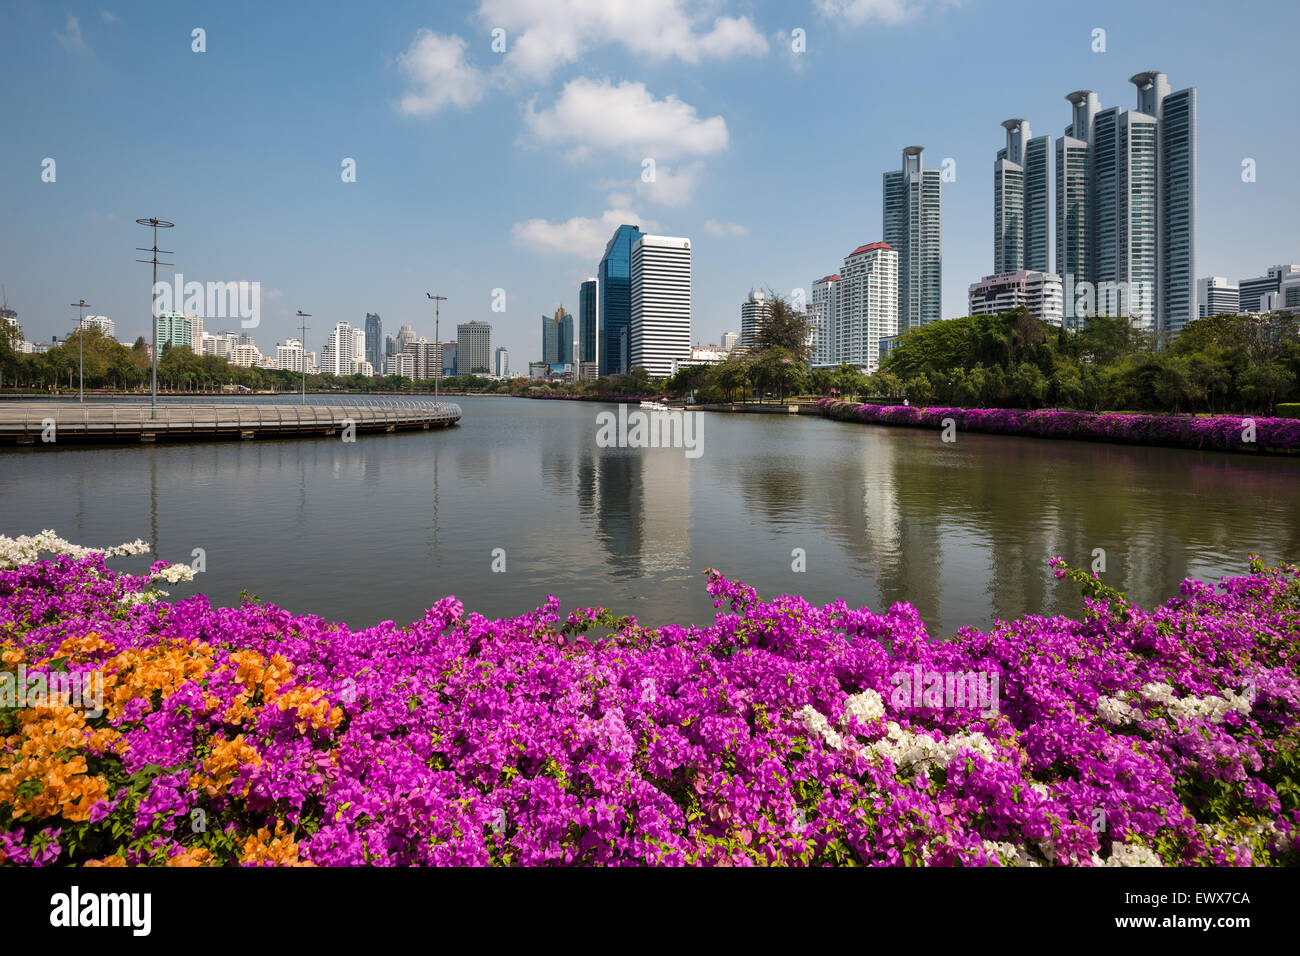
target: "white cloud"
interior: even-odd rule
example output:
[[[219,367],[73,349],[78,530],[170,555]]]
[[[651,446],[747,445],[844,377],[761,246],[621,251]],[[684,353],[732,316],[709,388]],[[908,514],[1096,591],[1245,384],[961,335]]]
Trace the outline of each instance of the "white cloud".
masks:
[[[656,164],[654,182],[644,182],[644,173],[635,183],[638,195],[649,201],[668,206],[681,207],[690,203],[700,182],[704,167],[703,163],[698,161],[685,166],[677,168]]]
[[[532,219],[513,225],[512,236],[518,244],[537,251],[562,253],[580,257],[591,263],[599,260],[610,237],[621,224],[636,224],[643,230],[658,231],[658,222],[644,219],[635,212],[624,208],[610,208],[598,218],[575,217],[563,222],[553,222],[543,219]]]
[[[619,44],[629,52],[653,60],[679,60],[688,63],[766,53],[769,43],[749,17],[718,16],[709,21],[705,11],[716,3],[683,0],[482,0],[477,16],[487,29],[504,28],[508,45],[504,63],[513,76],[536,82],[546,80],[555,70],[579,60],[585,52],[602,45]]]
[[[641,82],[624,82],[614,86],[608,79],[600,81],[579,77],[567,83],[553,107],[537,112],[530,102],[525,111],[525,125],[534,140],[544,144],[560,144],[572,149],[571,156],[581,158],[596,150],[620,153],[638,161],[648,156],[660,162],[682,155],[707,155],[725,150],[730,142],[724,117],[699,118],[694,107],[672,95],[657,100]]]
[[[466,41],[458,36],[437,34],[427,29],[420,29],[405,53],[398,57],[398,66],[408,77],[412,87],[400,98],[399,109],[405,115],[433,115],[448,107],[464,109],[474,105],[483,95],[486,83],[484,75],[465,59]]]
[[[816,8],[825,17],[852,25],[860,25],[871,22],[886,24],[896,24],[914,19],[936,5],[925,0],[814,0]],[[959,4],[961,0],[940,0],[940,5],[954,6]]]
[[[110,24],[119,21],[119,17],[111,11],[106,9],[101,11],[101,18],[102,22]]]
[[[66,51],[76,53],[83,53],[87,51],[87,47],[84,41],[78,19],[74,16],[69,15],[63,32],[55,31],[52,34],[55,38]]]
[[[742,237],[747,235],[748,231],[746,227],[740,224],[719,222],[711,219],[705,221],[704,225],[705,231],[714,236],[733,237]]]

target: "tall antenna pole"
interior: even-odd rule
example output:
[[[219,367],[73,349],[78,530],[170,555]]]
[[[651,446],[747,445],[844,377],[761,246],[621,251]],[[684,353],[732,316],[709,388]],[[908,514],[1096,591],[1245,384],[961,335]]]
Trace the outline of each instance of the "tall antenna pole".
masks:
[[[302,393],[301,404],[305,405],[306,356],[307,355],[305,333],[309,327],[305,325],[305,318],[312,316],[298,309],[297,316],[301,321],[302,338],[301,343],[302,352],[301,359],[302,381]]]
[[[78,307],[79,313],[78,338],[79,342],[80,361],[79,368],[79,402],[84,403],[84,335],[83,312],[84,308],[89,307],[82,297],[78,303],[72,303],[71,307]]]
[[[152,340],[151,417],[156,418],[158,345],[157,337],[158,315],[157,302],[154,291],[157,285],[157,267],[161,264],[171,267],[172,263],[160,263],[158,259],[159,253],[172,254],[170,251],[160,250],[157,245],[157,232],[159,228],[172,228],[176,224],[155,217],[136,219],[137,224],[153,227],[153,244],[151,249],[137,247],[137,251],[149,251],[153,254],[150,260],[135,260],[142,263],[153,263],[153,282],[151,286],[151,310],[153,331]]]
[[[441,301],[445,301],[447,297],[439,295],[434,295],[430,293],[426,293],[427,297],[431,300],[435,301],[435,339],[438,345],[439,365],[435,377],[435,403],[438,403],[438,386],[443,370],[443,346],[440,339],[439,324],[439,309]]]

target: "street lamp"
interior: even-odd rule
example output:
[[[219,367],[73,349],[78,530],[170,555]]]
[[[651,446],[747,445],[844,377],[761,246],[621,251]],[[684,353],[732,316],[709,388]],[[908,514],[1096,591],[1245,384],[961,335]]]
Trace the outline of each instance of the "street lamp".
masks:
[[[88,305],[82,297],[78,303],[72,303],[71,307],[77,307],[79,311],[78,337],[79,343],[79,402],[84,403],[84,334],[83,311]]]
[[[300,344],[302,353],[300,362],[302,373],[302,393],[301,404],[305,405],[306,352],[306,344],[305,333],[308,328],[305,324],[305,321],[301,321],[302,336]],[[301,320],[311,316],[311,314],[305,313],[301,310],[297,310],[297,317]]]
[[[434,380],[435,382],[435,405],[438,401],[438,386],[443,370],[443,357],[442,353],[443,349],[440,338],[439,325],[439,309],[441,301],[445,301],[447,297],[430,293],[426,293],[428,299],[435,301],[435,339],[438,345],[438,366]]]
[[[157,232],[159,228],[173,228],[175,223],[153,217],[136,219],[137,224],[153,227],[153,244],[151,248],[137,247],[137,251],[150,251],[152,255],[150,260],[135,260],[142,263],[153,263],[153,282],[151,286],[151,310],[153,331],[152,340],[151,417],[156,419],[158,349],[157,334],[157,322],[158,318],[155,294],[157,283],[157,268],[159,264],[171,266],[171,263],[159,263],[158,253],[173,254],[157,247]]]

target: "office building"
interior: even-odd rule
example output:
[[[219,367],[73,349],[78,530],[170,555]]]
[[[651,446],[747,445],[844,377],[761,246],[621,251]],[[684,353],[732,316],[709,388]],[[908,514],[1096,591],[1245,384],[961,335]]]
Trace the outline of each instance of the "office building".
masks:
[[[458,375],[457,351],[458,345],[454,342],[448,342],[442,344],[442,373],[444,377]]]
[[[457,369],[459,375],[490,375],[492,367],[492,324],[474,320],[467,323],[457,324]]]
[[[1229,284],[1226,277],[1208,277],[1197,280],[1197,315],[1202,318],[1220,314],[1238,314],[1240,307],[1238,286]]]
[[[631,306],[628,330],[628,369],[642,367],[653,377],[664,377],[672,373],[673,361],[689,357],[691,342],[691,246],[689,238],[641,235],[633,245],[631,261]]]
[[[287,371],[302,372],[304,356],[303,343],[297,339],[289,339],[283,344],[277,344],[275,364],[276,368]]]
[[[498,347],[495,351],[494,374],[499,377],[509,377],[509,354],[507,349],[503,347]]]
[[[364,353],[365,360],[369,362],[375,370],[383,368],[383,360],[384,354],[381,350],[383,346],[382,320],[378,314],[366,313],[364,325],[365,347]]]
[[[739,339],[738,333],[731,331],[723,333],[721,339],[721,346],[725,349],[729,351],[733,349],[737,346]]]
[[[1020,270],[1010,273],[986,276],[980,282],[968,286],[968,314],[973,315],[1001,313],[1022,307],[1031,315],[1052,325],[1061,326],[1064,320],[1063,285],[1060,276],[1033,270]]]
[[[1280,264],[1269,267],[1264,276],[1239,280],[1239,308],[1242,313],[1249,313],[1267,311],[1261,300],[1266,295],[1279,292],[1282,282],[1300,275],[1300,265],[1292,264]]]
[[[942,220],[941,171],[923,168],[923,147],[911,146],[904,149],[902,169],[884,173],[883,206],[884,243],[898,254],[898,320],[900,331],[938,320],[942,317],[941,226]]]
[[[578,363],[599,363],[599,330],[600,326],[599,311],[599,280],[595,277],[590,277],[580,285],[578,323]]]
[[[385,369],[388,375],[415,379],[414,356],[410,353],[395,353],[387,356]]]
[[[322,352],[322,373],[340,376],[352,375],[353,348],[353,331],[347,322],[338,322],[330,333]]]
[[[637,225],[619,225],[608,243],[598,269],[597,286],[598,337],[600,343],[599,370],[601,377],[628,372],[630,356],[631,266],[633,245],[643,236]]]

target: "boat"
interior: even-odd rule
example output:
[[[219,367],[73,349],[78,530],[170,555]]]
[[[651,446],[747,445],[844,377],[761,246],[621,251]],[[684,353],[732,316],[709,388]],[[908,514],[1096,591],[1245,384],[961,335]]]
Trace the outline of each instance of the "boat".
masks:
[[[670,410],[668,406],[662,403],[654,401],[642,401],[640,404],[640,408],[644,410],[657,411],[668,411]]]

